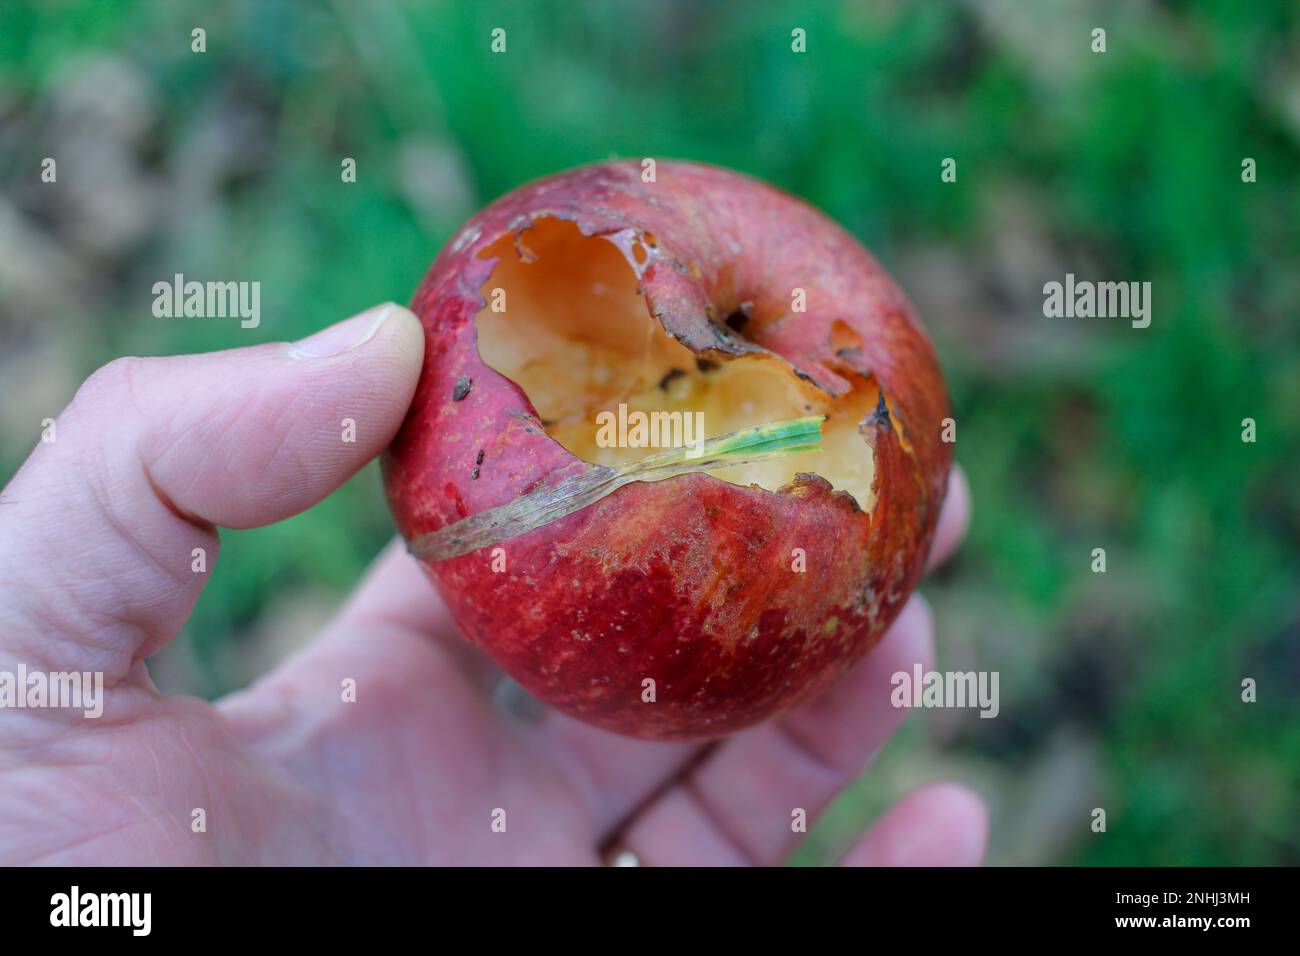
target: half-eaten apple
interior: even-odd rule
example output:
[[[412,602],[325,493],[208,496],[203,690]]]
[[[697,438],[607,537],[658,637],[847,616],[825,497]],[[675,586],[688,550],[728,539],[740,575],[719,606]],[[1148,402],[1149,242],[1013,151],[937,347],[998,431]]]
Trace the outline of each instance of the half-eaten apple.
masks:
[[[784,193],[733,172],[694,164],[659,162],[652,178],[639,163],[603,163],[548,177],[498,199],[471,220],[438,256],[413,300],[427,334],[423,372],[409,415],[384,460],[386,490],[398,529],[422,563],[464,634],[528,691],[562,712],[615,731],[649,738],[707,738],[727,734],[780,712],[826,687],[879,639],[919,580],[945,490],[952,448],[940,438],[949,400],[933,349],[902,292],[858,242],[819,212]],[[489,515],[519,516],[587,477],[623,474],[663,444],[729,435],[814,416],[822,418],[820,444],[791,454],[702,458],[698,469],[657,480],[632,480],[513,531],[458,538],[461,548],[434,547]]]

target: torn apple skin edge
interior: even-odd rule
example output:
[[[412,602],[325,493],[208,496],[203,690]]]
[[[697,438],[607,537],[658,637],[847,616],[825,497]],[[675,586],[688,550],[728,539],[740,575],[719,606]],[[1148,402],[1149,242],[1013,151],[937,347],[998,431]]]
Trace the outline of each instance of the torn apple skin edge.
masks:
[[[424,370],[407,420],[383,460],[385,486],[398,530],[408,542],[598,467],[617,468],[645,455],[645,449],[602,449],[591,440],[593,413],[621,401],[648,409],[704,408],[710,436],[807,416],[825,416],[820,449],[758,464],[627,484],[589,505],[503,542],[497,571],[488,548],[422,564],[464,634],[533,695],[565,713],[616,732],[656,739],[703,739],[726,735],[779,713],[823,689],[877,643],[919,581],[946,486],[952,447],[939,438],[949,399],[933,349],[903,293],[854,239],[816,210],[779,191],[734,173],[701,165],[659,162],[656,182],[643,182],[639,162],[587,166],[521,187],[483,209],[442,249],[411,304],[426,329]],[[506,309],[498,314],[486,307],[494,289],[504,289]],[[795,289],[805,291],[806,311],[791,310]]]

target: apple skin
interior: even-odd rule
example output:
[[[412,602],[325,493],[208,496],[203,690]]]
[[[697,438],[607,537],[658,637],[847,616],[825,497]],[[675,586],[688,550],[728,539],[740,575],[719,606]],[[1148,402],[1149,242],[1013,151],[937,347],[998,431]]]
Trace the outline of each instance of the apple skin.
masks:
[[[547,435],[524,391],[479,358],[475,321],[495,260],[478,254],[501,237],[526,231],[534,218],[556,217],[623,246],[650,311],[678,340],[704,355],[736,355],[760,346],[784,356],[808,379],[835,396],[851,388],[848,371],[872,375],[884,399],[859,429],[876,457],[871,514],[816,475],[803,475],[780,492],[735,485],[701,474],[628,485],[590,507],[503,543],[507,570],[495,573],[491,547],[424,566],[464,635],[528,691],[552,707],[602,728],[648,739],[699,739],[723,736],[779,713],[825,688],[879,641],[920,579],[948,479],[952,447],[940,439],[949,399],[934,351],[906,298],[874,259],[836,223],[791,196],[737,173],[697,164],[658,162],[656,183],[644,183],[639,162],[614,162],[583,167],[524,185],[487,206],[440,252],[411,304],[427,331],[424,368],[408,417],[383,460],[385,487],[398,530],[408,541],[587,466]],[[721,320],[748,300],[757,329],[751,340],[733,335]],[[861,348],[835,349],[832,326],[837,319],[855,332]],[[792,288],[807,289],[807,312],[790,315]],[[792,571],[795,548],[806,551],[807,573]],[[643,700],[646,679],[654,680],[654,702]]]

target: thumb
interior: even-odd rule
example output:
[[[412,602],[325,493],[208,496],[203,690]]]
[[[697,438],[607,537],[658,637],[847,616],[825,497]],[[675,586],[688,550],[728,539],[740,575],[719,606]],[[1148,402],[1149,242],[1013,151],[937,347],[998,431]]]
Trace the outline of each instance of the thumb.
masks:
[[[423,335],[419,321],[406,309],[390,304],[367,311],[292,345],[280,343],[193,356],[118,359],[94,373],[0,496],[0,655],[59,671],[102,671],[110,686],[173,636],[187,618],[215,562],[218,542],[215,526],[246,528],[278,521],[310,507],[335,489],[389,443],[407,411],[422,365]]]

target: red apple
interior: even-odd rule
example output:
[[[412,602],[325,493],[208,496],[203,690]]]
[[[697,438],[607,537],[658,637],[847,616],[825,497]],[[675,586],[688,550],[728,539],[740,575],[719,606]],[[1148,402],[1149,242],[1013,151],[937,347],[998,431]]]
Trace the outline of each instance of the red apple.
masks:
[[[824,215],[782,192],[733,172],[695,164],[659,162],[653,178],[637,163],[615,162],[575,169],[518,188],[478,213],[440,253],[413,299],[427,332],[424,368],[410,413],[384,460],[386,489],[399,532],[409,541],[595,464],[622,465],[650,453],[646,448],[604,448],[595,440],[601,411],[701,411],[709,437],[762,423],[825,414],[822,450],[758,464],[627,485],[595,504],[500,544],[424,565],[464,634],[532,694],[565,713],[615,731],[648,738],[707,738],[729,733],[776,714],[824,688],[877,642],[919,580],[946,487],[952,449],[940,437],[949,402],[934,351],[905,296],[864,248]]]

